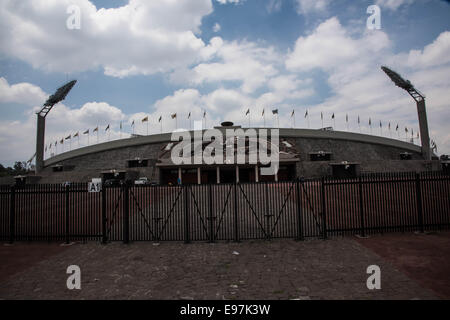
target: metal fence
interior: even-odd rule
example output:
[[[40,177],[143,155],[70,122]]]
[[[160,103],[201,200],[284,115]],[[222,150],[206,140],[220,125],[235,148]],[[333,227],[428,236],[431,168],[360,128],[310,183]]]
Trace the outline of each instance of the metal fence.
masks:
[[[62,241],[99,240],[105,243],[109,241],[179,241],[237,241],[249,239],[294,238],[301,240],[310,237],[321,237],[359,234],[363,236],[374,233],[419,231],[448,229],[450,225],[450,177],[441,173],[397,173],[364,175],[355,179],[337,179],[327,178],[286,182],[168,186],[138,186],[104,187],[100,193],[89,193],[87,184],[57,185],[29,185],[21,187],[0,186],[0,241]]]

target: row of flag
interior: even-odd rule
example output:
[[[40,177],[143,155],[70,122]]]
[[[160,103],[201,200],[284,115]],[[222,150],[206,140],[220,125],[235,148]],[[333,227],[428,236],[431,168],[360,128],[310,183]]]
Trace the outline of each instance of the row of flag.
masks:
[[[80,137],[80,131],[74,134],[55,142],[54,144],[52,143],[45,147],[45,151],[52,148],[52,146],[56,147],[59,144],[63,145],[65,140],[70,140],[74,138]],[[147,123],[147,135],[148,133],[148,128],[149,116],[146,116],[140,120],[143,123]],[[409,130],[406,126],[404,130],[406,135],[411,131],[411,137],[414,138],[414,129]],[[272,114],[278,116],[279,114],[279,109],[271,109]],[[95,127],[92,131],[92,133],[97,133],[97,141],[98,139],[99,126]],[[308,127],[309,125],[309,111],[308,108],[305,112],[304,117],[308,119]],[[179,114],[175,113],[170,115],[170,119],[177,119]],[[436,143],[431,139],[431,145],[433,149],[437,149]],[[158,122],[161,123],[161,131],[162,129],[162,124],[163,116],[158,117]],[[111,127],[109,123],[104,130],[106,132],[110,131]],[[88,138],[91,131],[88,129],[81,134],[88,135]],[[251,110],[248,108],[245,113],[246,116],[250,116]],[[361,119],[358,114],[357,121],[358,125],[361,126]],[[291,118],[295,118],[295,109],[293,109],[291,113]],[[368,124],[372,129],[372,120],[369,116]],[[324,114],[322,111],[320,115],[322,122],[323,127]],[[133,134],[134,132],[135,120],[132,120],[131,126],[133,129]],[[335,121],[336,118],[335,113],[332,113],[331,120]],[[349,121],[349,117],[346,113],[345,119],[348,126]],[[400,128],[397,122],[395,129],[396,132],[398,132]],[[379,123],[379,127],[383,129],[383,123],[380,119]],[[120,123],[120,132],[122,132],[123,126],[122,120]],[[187,119],[191,120],[191,112],[188,112]],[[263,118],[265,115],[265,109],[263,109],[261,114]],[[391,122],[388,122],[388,128],[391,132]],[[206,119],[206,111],[203,111],[203,118]],[[419,134],[417,131],[417,139],[419,138]],[[250,117],[249,118],[249,126],[250,124]]]

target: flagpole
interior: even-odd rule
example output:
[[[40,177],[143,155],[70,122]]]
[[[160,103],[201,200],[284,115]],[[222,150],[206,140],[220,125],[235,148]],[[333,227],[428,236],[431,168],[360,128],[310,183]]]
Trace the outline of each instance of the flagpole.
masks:
[[[264,127],[266,127],[266,119],[265,110],[263,114],[264,122]]]

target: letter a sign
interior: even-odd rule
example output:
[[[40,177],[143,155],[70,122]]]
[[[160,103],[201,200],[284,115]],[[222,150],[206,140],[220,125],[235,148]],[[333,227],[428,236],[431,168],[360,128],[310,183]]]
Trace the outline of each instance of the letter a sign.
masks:
[[[89,182],[88,187],[88,192],[91,193],[96,193],[101,192],[102,186],[102,184],[101,179],[92,179],[92,182]]]

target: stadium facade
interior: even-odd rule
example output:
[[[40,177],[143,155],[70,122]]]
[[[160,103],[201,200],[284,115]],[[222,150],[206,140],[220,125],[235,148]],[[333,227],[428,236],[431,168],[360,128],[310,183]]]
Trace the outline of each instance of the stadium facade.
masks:
[[[160,184],[192,184],[279,181],[286,181],[301,177],[310,178],[326,176],[353,177],[362,173],[383,172],[441,171],[441,162],[435,157],[431,160],[426,160],[420,146],[394,139],[378,136],[329,130],[294,129],[279,128],[279,170],[276,175],[264,176],[260,174],[261,164],[248,162],[238,164],[234,163],[212,164],[174,164],[170,156],[172,148],[179,142],[173,142],[171,133],[134,137],[97,144],[56,155],[44,161],[42,171],[32,180],[39,183],[89,182],[94,178],[101,178],[105,180],[133,181],[145,176],[149,182]],[[221,130],[231,129],[240,129],[240,127],[228,125],[214,128]],[[262,128],[253,128],[257,131]]]

